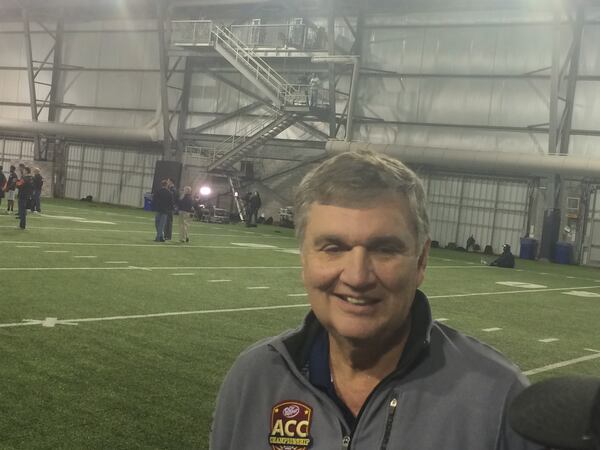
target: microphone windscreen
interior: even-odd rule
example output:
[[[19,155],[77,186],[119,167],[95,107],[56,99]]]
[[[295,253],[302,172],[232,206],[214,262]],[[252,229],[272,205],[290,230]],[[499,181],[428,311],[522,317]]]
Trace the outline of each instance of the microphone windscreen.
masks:
[[[600,378],[591,377],[568,376],[544,380],[528,387],[517,396],[509,408],[508,416],[510,424],[515,431],[531,441],[560,450],[593,450],[600,448],[598,440],[600,433]]]

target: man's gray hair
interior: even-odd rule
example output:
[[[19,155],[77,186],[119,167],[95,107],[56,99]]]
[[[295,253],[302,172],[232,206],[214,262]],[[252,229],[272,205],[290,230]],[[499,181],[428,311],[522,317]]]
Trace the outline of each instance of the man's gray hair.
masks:
[[[344,152],[326,160],[304,177],[296,191],[294,208],[296,235],[302,245],[310,207],[314,203],[343,206],[361,206],[373,203],[384,193],[404,193],[408,199],[411,214],[414,218],[415,231],[420,250],[429,237],[430,228],[426,205],[426,198],[422,182],[413,171],[398,160],[382,154],[369,151],[360,151],[356,152]]]

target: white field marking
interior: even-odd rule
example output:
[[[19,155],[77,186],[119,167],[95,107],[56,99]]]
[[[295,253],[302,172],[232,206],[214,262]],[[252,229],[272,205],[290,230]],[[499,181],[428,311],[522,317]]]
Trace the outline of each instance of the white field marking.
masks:
[[[57,271],[62,270],[66,271],[75,270],[148,270],[230,270],[244,270],[249,269],[254,270],[289,269],[301,269],[301,266],[184,266],[180,267],[176,266],[160,267],[146,267],[129,266],[125,267],[34,267],[16,268],[12,267],[6,268],[0,267],[0,271]],[[584,287],[587,288],[600,287],[600,286],[593,286],[591,287]]]
[[[112,215],[133,218],[147,219],[153,217],[153,215],[143,216],[134,216],[127,214],[111,212],[105,211],[103,211],[99,214],[106,215]],[[61,205],[57,210],[68,209],[76,210],[80,212],[81,212],[81,208],[80,207],[76,207],[64,206]],[[96,211],[89,211],[93,214],[94,212],[99,213]],[[55,208],[51,207],[49,208],[51,211]]]
[[[542,343],[549,343],[559,341],[559,339],[557,338],[547,338],[543,339],[539,339],[538,341]]]
[[[306,293],[297,293],[293,294],[287,294],[288,297],[303,297],[309,295]]]
[[[26,245],[17,245],[16,248],[40,248],[40,246]]]
[[[487,332],[493,332],[502,330],[502,328],[494,327],[490,328],[482,329],[482,331]]]
[[[127,266],[128,269],[139,270],[147,271],[151,271],[152,269],[145,267],[141,267],[129,265],[130,266]]]
[[[127,261],[105,261],[106,264],[126,264],[129,262]]]
[[[549,275],[549,273],[541,272],[541,273],[538,274],[542,275]]]
[[[208,282],[213,283],[229,282],[233,281],[229,279],[213,279],[211,280],[207,280]]]
[[[24,319],[23,322],[24,325],[40,325],[43,327],[54,327],[58,322],[57,318],[49,317],[45,318],[47,319],[42,320]],[[76,323],[64,323],[64,325],[79,325]]]
[[[173,273],[170,275],[177,276],[191,276],[195,275],[195,273],[187,272],[185,273]]]
[[[573,279],[577,277],[571,276],[566,276],[567,279]]]
[[[428,296],[429,299],[447,298],[458,297],[467,297],[485,295],[500,295],[509,294],[532,293],[542,292],[559,291],[563,291],[571,289],[600,289],[600,284],[595,286],[577,287],[551,288],[543,289],[520,290],[508,291],[486,292],[475,293],[461,294],[456,294],[436,295]]]
[[[263,244],[247,243],[239,242],[241,243],[235,242],[231,242],[230,244],[232,245],[244,247],[257,248],[264,248],[277,249],[277,247],[272,245]]]
[[[239,308],[191,311],[174,312],[120,316],[72,319],[56,320],[55,324],[60,325],[75,325],[84,322],[92,322],[118,320],[137,319],[175,316],[186,315],[209,314],[256,311],[294,308],[309,307],[309,304],[294,304],[290,305],[283,305]],[[40,325],[45,321],[26,319],[24,322],[0,324],[0,328]]]
[[[62,250],[46,250],[43,252],[48,253],[67,253],[70,251]]]
[[[563,294],[581,297],[590,298],[596,297],[600,297],[599,293],[590,292],[586,291],[570,291],[566,292],[563,292]]]
[[[56,216],[52,215],[44,214],[44,217],[47,218],[55,219],[68,220],[80,223],[102,224],[107,225],[116,225],[116,223],[107,221],[93,220],[88,219],[80,217],[70,216]]]
[[[173,245],[159,245],[155,243],[149,244],[135,244],[113,243],[85,243],[63,242],[31,242],[36,244],[70,246],[91,246],[112,247],[116,246],[121,247],[150,247],[163,249],[168,248],[174,249],[191,248],[220,249],[256,250],[272,250],[272,247],[247,247],[224,245],[188,245],[184,247]],[[0,241],[0,244],[7,243],[10,241]],[[24,243],[28,242],[12,242],[12,244]]]
[[[585,352],[586,351],[597,353],[600,353],[600,350],[597,350],[588,348],[584,348]]]
[[[295,249],[281,249],[277,250],[278,252],[285,253],[294,254],[299,255],[301,250],[293,248]]]
[[[249,286],[251,287],[246,287],[246,289],[251,290],[261,290],[270,289],[270,287],[266,286]]]
[[[515,269],[516,272],[523,272],[523,270],[521,269]]]
[[[437,318],[439,319],[435,319],[435,321],[440,322],[445,322],[449,320],[448,318]]]
[[[518,282],[506,281],[502,281],[500,282],[496,282],[496,284],[508,286],[513,287],[519,287],[525,289],[536,289],[545,288],[548,286],[530,283]]]
[[[90,259],[97,258],[97,256],[93,255],[74,255],[73,258],[86,259]]]
[[[529,370],[523,373],[528,376],[556,369],[575,364],[595,359],[600,358],[600,352],[592,350],[590,351],[596,352],[592,355],[588,355],[581,357],[552,364],[538,368]],[[589,351],[591,349],[584,349]]]

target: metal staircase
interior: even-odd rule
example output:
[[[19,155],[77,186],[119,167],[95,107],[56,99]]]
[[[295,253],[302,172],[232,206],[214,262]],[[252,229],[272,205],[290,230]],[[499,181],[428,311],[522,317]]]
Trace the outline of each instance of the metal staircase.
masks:
[[[246,44],[233,34],[230,29],[220,26],[212,26],[211,37],[215,50],[220,54],[265,95],[279,108],[284,109],[288,106],[292,107],[298,112],[298,106],[302,104],[306,97],[306,92],[297,86],[291,84],[265,61],[248,48]],[[304,107],[308,112],[308,104]]]
[[[294,113],[287,112],[276,114],[252,123],[247,127],[224,141],[215,148],[216,159],[207,167],[209,171],[217,169],[231,169],[231,165],[240,160],[247,153],[265,144],[268,140],[272,139],[297,121],[299,117]]]

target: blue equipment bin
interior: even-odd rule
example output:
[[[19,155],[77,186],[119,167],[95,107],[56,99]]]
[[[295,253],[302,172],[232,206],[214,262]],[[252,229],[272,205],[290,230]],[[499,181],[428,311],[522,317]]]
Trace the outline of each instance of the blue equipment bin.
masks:
[[[520,243],[520,251],[519,255],[521,259],[533,260],[536,258],[538,241],[532,238],[521,238]]]
[[[152,194],[150,193],[145,193],[144,196],[144,205],[143,209],[146,211],[151,211],[153,210],[152,201]]]
[[[573,244],[566,242],[560,242],[560,241],[556,243],[555,252],[554,262],[561,264],[572,264],[573,256]]]

